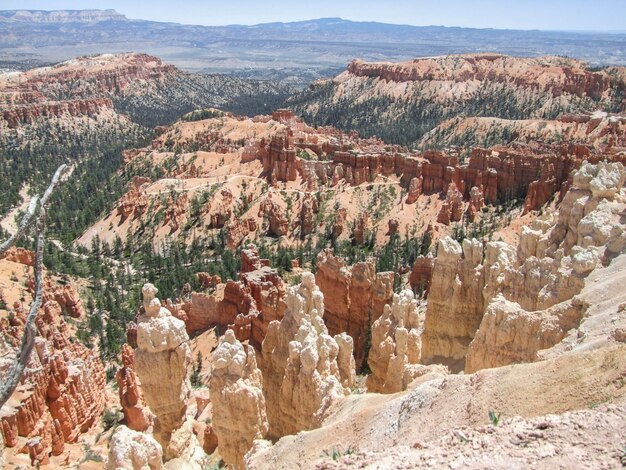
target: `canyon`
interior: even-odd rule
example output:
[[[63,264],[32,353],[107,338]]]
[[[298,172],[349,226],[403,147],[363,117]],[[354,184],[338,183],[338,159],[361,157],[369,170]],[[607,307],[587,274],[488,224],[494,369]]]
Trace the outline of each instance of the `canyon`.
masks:
[[[541,466],[616,467],[623,465],[626,358],[626,154],[623,68],[592,70],[578,60],[553,57],[528,59],[486,54],[426,58],[395,64],[352,61],[345,72],[290,99],[293,106],[250,117],[229,112],[223,102],[207,104],[172,84],[192,78],[151,56],[130,53],[80,58],[54,66],[0,76],[1,128],[16,139],[56,120],[98,126],[98,120],[141,132],[151,126],[150,138],[118,151],[119,165],[111,179],[121,190],[105,200],[99,187],[83,203],[98,202],[87,220],[75,219],[74,238],[52,239],[47,249],[43,301],[37,317],[35,348],[15,393],[0,412],[0,460],[8,469],[36,466],[120,469],[233,468],[396,468]],[[313,115],[330,105],[297,101],[331,87],[335,109],[344,112],[342,101],[370,106],[373,115],[393,116],[400,101],[422,94],[446,112],[423,124],[423,135],[406,146],[346,128],[315,124]],[[34,291],[32,241],[29,234],[0,260],[0,375],[10,368]],[[21,202],[2,225],[11,234],[37,185],[20,189]],[[505,96],[519,108],[510,115],[484,113],[485,109],[497,110]],[[75,174],[54,204],[66,211]],[[172,107],[165,89],[186,95],[184,107]],[[479,96],[491,105],[483,110],[472,108]],[[386,112],[375,96],[385,96],[392,105]],[[48,230],[55,236],[60,230],[54,218]],[[155,122],[137,120],[146,111]],[[459,116],[462,106],[476,114]]]

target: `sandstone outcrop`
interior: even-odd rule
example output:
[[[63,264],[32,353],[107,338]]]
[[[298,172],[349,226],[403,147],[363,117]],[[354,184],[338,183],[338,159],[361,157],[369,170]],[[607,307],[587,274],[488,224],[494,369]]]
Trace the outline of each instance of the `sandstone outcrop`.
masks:
[[[418,256],[413,264],[409,279],[409,284],[414,293],[420,295],[424,294],[427,295],[430,289],[432,274],[434,263],[434,258],[431,256]]]
[[[104,368],[97,353],[78,342],[69,341],[72,334],[62,315],[60,306],[55,300],[48,300],[38,315],[36,322],[39,333],[27,367],[17,388],[0,413],[0,428],[7,448],[17,448],[29,454],[33,465],[46,465],[50,456],[62,455],[66,443],[73,443],[98,420],[104,410],[105,382]],[[5,339],[0,342],[4,357],[12,357],[13,348],[20,341],[26,313],[18,306],[11,322],[0,322],[1,336]],[[7,365],[0,363],[0,369]]]
[[[422,184],[423,182],[421,178],[417,177],[413,177],[410,181],[406,200],[406,204],[412,204],[416,202],[419,197],[422,193]]]
[[[344,337],[339,343],[329,335],[323,320],[324,310],[324,296],[315,283],[315,278],[310,272],[302,274],[302,284],[287,289],[287,307],[283,320],[271,322],[262,347],[263,360],[262,365],[264,394],[266,399],[267,413],[269,424],[269,437],[275,438],[319,427],[331,405],[349,393],[349,389],[344,387],[341,383],[350,383],[353,372],[346,365],[346,358],[353,354],[349,349],[352,343]],[[337,361],[340,356],[341,369]]]
[[[286,308],[285,299],[285,286],[277,271],[269,266],[269,261],[259,258],[255,246],[251,245],[241,251],[241,268],[239,281],[228,280],[225,284],[218,284],[212,294],[192,292],[188,299],[172,308],[178,311],[177,316],[185,321],[186,331],[190,334],[208,329],[212,324],[234,329],[238,341],[247,341],[259,348],[265,336],[269,323],[273,320],[280,320]]]
[[[263,392],[263,378],[261,372],[257,367],[255,353],[252,347],[245,348],[236,338],[232,330],[227,330],[213,354],[213,368],[209,385],[212,408],[212,427],[217,437],[219,452],[225,463],[244,469],[243,458],[255,439],[265,438],[269,429]]]
[[[477,213],[481,210],[485,203],[483,194],[482,189],[475,186],[473,186],[470,191],[470,197],[468,206],[467,211],[468,218],[470,221],[474,221]]]
[[[176,450],[168,448],[173,434],[182,426],[185,419],[186,401],[191,390],[187,373],[191,360],[187,334],[184,322],[173,317],[167,309],[161,306],[161,302],[156,298],[157,290],[151,283],[143,286],[143,304],[145,313],[138,318],[137,329],[137,349],[135,353],[135,369],[140,381],[145,400],[155,417],[154,436],[164,449],[164,455],[167,460],[179,456]]]
[[[453,181],[449,186],[446,196],[446,199],[442,206],[437,218],[437,222],[448,225],[452,222],[457,222],[461,220],[463,213],[463,199],[462,195],[458,190]]]
[[[267,228],[271,234],[277,237],[287,235],[289,230],[289,221],[278,204],[272,200],[271,193],[269,193],[259,207],[259,211],[258,216],[264,218],[267,222]]]
[[[302,238],[307,235],[312,233],[315,228],[315,215],[318,211],[318,206],[317,199],[307,192],[304,197],[301,207],[300,214],[300,233]]]
[[[621,163],[584,164],[573,176],[573,186],[565,195],[557,213],[545,215],[523,229],[517,249],[502,242],[481,243],[475,240],[464,240],[463,247],[449,238],[440,240],[434,267],[422,343],[422,363],[443,362],[457,369],[464,367],[466,372],[536,359],[538,351],[552,346],[564,338],[567,332],[578,325],[587,307],[575,297],[583,287],[588,274],[601,264],[606,263],[626,248],[625,227],[619,215],[626,205],[622,189],[626,173]]]
[[[316,283],[326,299],[326,308],[324,316],[324,320],[330,334],[335,335],[344,332],[348,333],[354,340],[354,352],[357,369],[361,367],[365,358],[365,347],[370,326],[372,322],[382,315],[385,304],[390,303],[393,295],[393,273],[389,272],[381,273],[376,273],[374,261],[370,260],[357,263],[353,267],[348,267],[343,259],[336,257],[329,251],[323,251],[318,256],[317,262]]]
[[[161,446],[155,439],[148,434],[131,430],[125,426],[121,425],[116,428],[111,438],[107,463],[106,470],[158,470],[162,468],[162,458],[163,454]]]
[[[392,304],[387,304],[382,315],[372,325],[371,340],[372,344],[367,361],[372,373],[367,377],[367,388],[369,392],[388,393],[395,393],[406,389],[407,385],[428,367],[418,365],[419,361],[421,344],[419,334],[420,321],[416,302],[413,292],[407,289],[398,294],[394,294]]]
[[[132,430],[137,431],[146,431],[151,424],[153,417],[147,408],[140,389],[134,369],[134,354],[133,350],[127,343],[122,346],[121,358],[123,367],[119,369],[116,374],[116,378],[118,386],[118,392],[126,426]]]
[[[444,81],[459,83],[475,80],[485,80],[498,83],[516,83],[519,87],[538,88],[551,93],[556,96],[566,93],[597,98],[610,88],[612,82],[606,73],[587,71],[584,63],[571,59],[565,62],[550,58],[516,58],[498,54],[485,53],[459,56],[447,56],[416,59],[409,62],[393,63],[368,63],[358,60],[352,61],[348,67],[348,72],[356,76],[376,78],[397,82]]]
[[[267,151],[262,153],[261,159],[265,173],[270,181],[276,180],[281,181],[295,181],[297,177],[296,156],[296,148],[292,146],[289,132],[278,134],[273,136],[269,144]]]
[[[369,216],[367,212],[364,212],[361,216],[357,218],[354,228],[353,233],[353,237],[356,243],[361,245],[365,243],[366,235],[369,228]]]

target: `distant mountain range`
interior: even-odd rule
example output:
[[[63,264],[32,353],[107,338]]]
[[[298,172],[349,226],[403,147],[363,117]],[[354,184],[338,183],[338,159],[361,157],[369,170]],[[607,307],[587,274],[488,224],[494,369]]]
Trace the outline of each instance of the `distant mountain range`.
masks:
[[[585,60],[594,65],[626,65],[626,34],[561,32],[479,29],[435,26],[420,27],[369,22],[355,22],[337,18],[329,18],[287,23],[271,23],[255,25],[199,26],[129,19],[113,10],[64,10],[60,11],[13,10],[0,12],[0,62],[56,62],[80,55],[110,52],[133,51],[153,54],[186,70],[195,71],[234,73],[253,78],[277,78],[303,84],[312,79],[333,75],[351,60],[357,58],[368,61],[398,61],[419,57],[457,53],[496,52],[517,56],[563,55]]]

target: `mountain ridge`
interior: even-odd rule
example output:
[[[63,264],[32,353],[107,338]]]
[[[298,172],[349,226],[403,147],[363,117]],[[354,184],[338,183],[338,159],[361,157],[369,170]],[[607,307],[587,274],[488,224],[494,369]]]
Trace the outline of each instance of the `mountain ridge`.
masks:
[[[304,87],[316,79],[330,76],[355,58],[367,61],[402,61],[420,57],[483,52],[522,56],[560,55],[578,58],[595,65],[626,65],[626,34],[483,29],[437,26],[418,26],[354,21],[333,17],[290,22],[279,22],[245,25],[208,26],[130,19],[114,11],[50,12],[45,20],[27,11],[0,12],[0,61],[35,60],[42,62],[59,62],[76,56],[109,52],[136,51],[158,56],[184,70],[235,74],[249,78],[281,78]]]

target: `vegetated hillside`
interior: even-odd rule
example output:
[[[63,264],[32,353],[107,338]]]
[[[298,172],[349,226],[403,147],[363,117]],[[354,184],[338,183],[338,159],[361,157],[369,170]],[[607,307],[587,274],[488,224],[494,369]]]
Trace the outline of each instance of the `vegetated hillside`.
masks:
[[[355,130],[366,136],[376,135],[391,143],[412,144],[443,121],[457,116],[478,117],[484,116],[508,119],[554,119],[562,113],[595,111],[599,109],[611,112],[623,111],[626,107],[626,68],[590,69],[580,61],[558,57],[531,58],[516,58],[493,54],[477,54],[418,59],[411,62],[393,63],[368,63],[353,61],[344,72],[332,79],[316,82],[307,90],[289,99],[289,104],[308,121],[320,125],[333,125],[344,130]]]
[[[507,144],[513,142],[528,143],[536,141],[551,143],[587,144],[597,148],[605,146],[626,147],[626,119],[621,115],[598,111],[591,114],[563,114],[553,120],[533,119],[514,120],[490,117],[467,117],[459,116],[445,121],[424,135],[418,145],[424,148],[439,148],[461,146],[467,147],[480,146],[488,147],[499,144]]]
[[[0,182],[4,189],[0,205],[0,211],[19,201],[18,193],[24,183],[37,184],[46,179],[60,162],[80,160],[90,156],[101,159],[115,147],[118,155],[122,148],[133,146],[148,136],[152,127],[172,122],[183,114],[198,108],[216,106],[252,114],[268,112],[281,103],[288,90],[271,82],[252,81],[234,77],[185,73],[155,57],[143,54],[125,53],[76,58],[50,67],[37,68],[23,72],[11,72],[0,75],[0,147],[4,153],[0,161]]]

